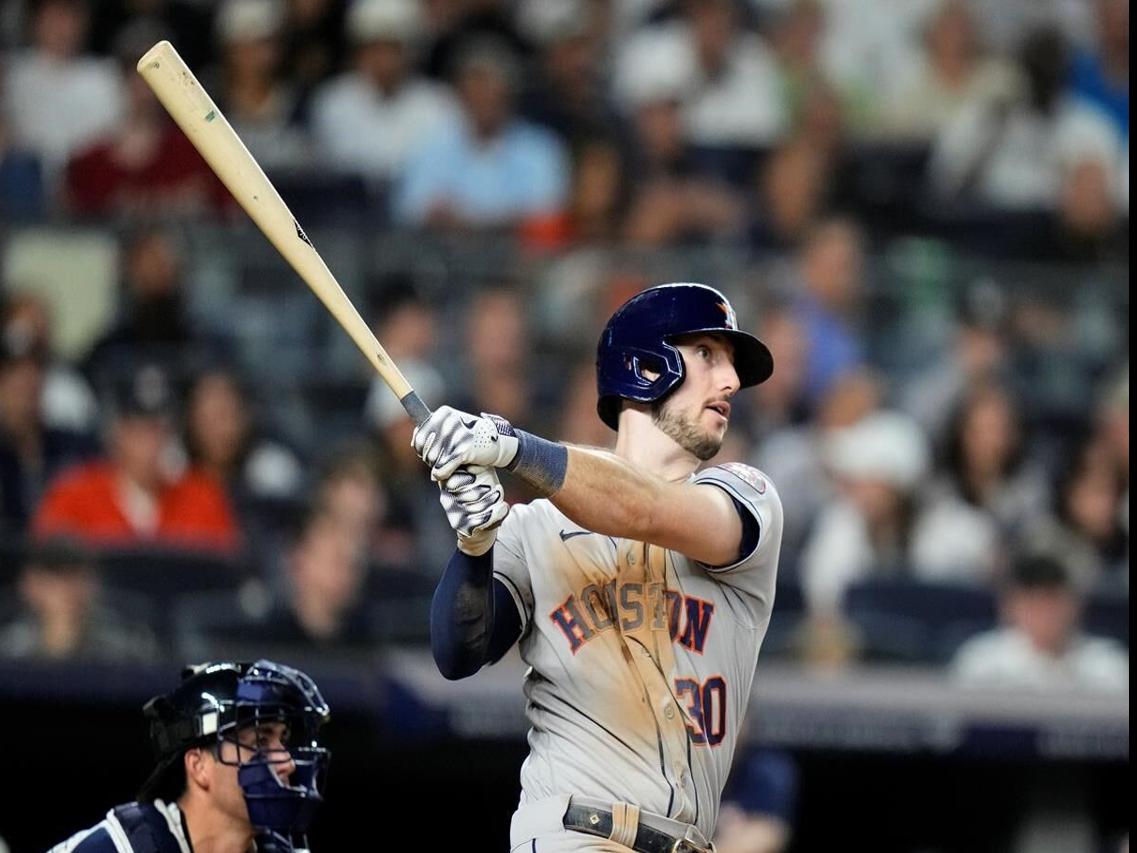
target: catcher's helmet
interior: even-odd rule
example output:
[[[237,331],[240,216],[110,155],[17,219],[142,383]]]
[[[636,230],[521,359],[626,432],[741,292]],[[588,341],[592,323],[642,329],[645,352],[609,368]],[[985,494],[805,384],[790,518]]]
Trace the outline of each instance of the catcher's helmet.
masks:
[[[142,788],[141,800],[163,795],[171,773],[178,772],[181,758],[188,748],[216,746],[227,740],[236,744],[241,730],[268,722],[285,723],[284,750],[258,748],[248,761],[242,760],[249,746],[237,751],[238,781],[244,794],[251,825],[267,834],[258,838],[258,849],[290,850],[292,837],[305,833],[317,805],[322,801],[321,789],[330,754],[317,740],[319,728],[329,717],[329,709],[314,682],[303,672],[266,659],[254,663],[232,662],[209,663],[185,668],[181,684],[173,690],[150,700],[142,709],[149,722],[151,743],[157,755],[157,766]],[[284,781],[275,770],[288,760],[296,767]],[[218,748],[218,760],[226,761]]]
[[[712,287],[695,283],[674,283],[656,286],[645,290],[630,299],[612,315],[601,336],[597,351],[598,415],[610,427],[616,430],[622,398],[643,403],[657,401],[679,386],[684,377],[683,359],[672,341],[678,336],[701,333],[722,334],[734,346],[734,365],[742,387],[756,385],[768,379],[773,369],[773,358],[766,346],[753,335],[738,330],[735,312],[724,295]],[[655,379],[644,376],[644,368],[659,374]]]

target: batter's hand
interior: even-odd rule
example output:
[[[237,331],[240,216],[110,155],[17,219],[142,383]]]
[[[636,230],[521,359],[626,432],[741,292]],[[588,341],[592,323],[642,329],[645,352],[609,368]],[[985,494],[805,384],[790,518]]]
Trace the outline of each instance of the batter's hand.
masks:
[[[427,421],[415,429],[412,438],[412,446],[427,465],[431,466],[431,476],[438,482],[446,480],[461,466],[507,467],[513,460],[518,451],[518,440],[509,421],[494,415],[473,415],[443,405],[434,411]]]
[[[472,556],[480,556],[490,549],[496,540],[498,526],[503,522],[509,511],[508,505],[504,500],[502,488],[494,468],[470,466],[460,468],[447,478],[440,482],[440,500],[451,526],[458,535],[458,549]]]

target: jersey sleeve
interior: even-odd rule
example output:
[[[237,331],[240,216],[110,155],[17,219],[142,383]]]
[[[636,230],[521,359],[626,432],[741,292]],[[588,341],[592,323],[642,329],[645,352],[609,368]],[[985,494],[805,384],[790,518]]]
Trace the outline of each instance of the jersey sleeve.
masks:
[[[534,604],[532,584],[525,552],[524,533],[526,518],[533,510],[527,505],[514,505],[500,529],[493,551],[493,577],[507,589],[520,615],[522,637],[526,634],[532,619]]]
[[[764,474],[756,469],[740,463],[725,463],[699,472],[693,481],[698,485],[711,485],[727,493],[741,510],[750,514],[760,528],[757,543],[735,562],[725,566],[703,566],[709,575],[723,583],[768,600],[772,599],[782,538],[783,514],[780,498],[774,486]]]

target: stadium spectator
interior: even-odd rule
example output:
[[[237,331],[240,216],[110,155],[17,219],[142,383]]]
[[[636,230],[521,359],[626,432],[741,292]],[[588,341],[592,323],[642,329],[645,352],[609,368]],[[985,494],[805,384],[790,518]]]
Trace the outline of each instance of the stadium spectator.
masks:
[[[183,276],[184,264],[180,245],[169,232],[159,228],[147,227],[130,234],[124,239],[122,267],[122,305],[115,325],[96,341],[85,361],[84,372],[97,388],[137,369],[140,364],[158,364],[173,378],[180,378],[187,368],[224,355],[226,350],[224,342],[210,332],[199,327],[187,310]]]
[[[1052,556],[1025,555],[1017,559],[1000,595],[1003,627],[971,638],[958,651],[951,665],[952,675],[962,683],[977,687],[1044,690],[1057,689],[1128,691],[1128,654],[1115,640],[1085,635],[1080,628],[1081,598],[1064,565]]]
[[[613,444],[613,433],[597,416],[596,364],[592,357],[574,366],[568,375],[563,401],[557,414],[556,423],[551,425],[550,432],[556,434],[558,440],[586,446],[607,448]]]
[[[740,194],[722,182],[709,180],[699,167],[685,133],[682,108],[695,83],[693,71],[683,63],[681,45],[663,40],[629,56],[624,65],[625,80],[622,97],[630,116],[632,128],[631,148],[625,156],[625,180],[629,185],[628,209],[623,229],[625,240],[635,245],[662,245],[741,236],[745,225],[745,207]]]
[[[797,126],[807,90],[826,78],[820,54],[822,38],[826,30],[827,10],[818,0],[794,0],[771,13],[770,32],[771,44],[776,54],[781,75],[781,99],[789,119],[789,126]]]
[[[239,547],[239,534],[221,483],[206,473],[171,471],[170,448],[174,436],[172,420],[174,403],[166,377],[159,368],[148,364],[125,381],[116,383],[108,420],[106,457],[63,471],[45,493],[31,524],[36,536],[70,535],[104,548],[149,544],[232,553]]]
[[[71,155],[112,129],[120,119],[125,104],[120,79],[112,61],[84,53],[88,24],[87,4],[82,0],[45,0],[35,5],[31,20],[31,47],[10,57],[4,79],[3,108],[14,145],[33,153],[40,159],[49,193],[54,194],[59,173]]]
[[[261,167],[267,171],[303,169],[310,164],[311,147],[303,126],[301,93],[293,83],[282,76],[285,11],[283,0],[225,0],[219,7],[215,21],[220,58],[217,82],[207,84],[228,120]]]
[[[435,305],[424,293],[413,273],[393,272],[376,277],[369,285],[370,314],[376,335],[390,356],[401,364],[408,359],[420,362],[428,362],[434,357],[440,321]],[[373,381],[373,388],[386,387],[377,376]]]
[[[284,578],[284,593],[263,618],[232,626],[227,640],[251,648],[292,647],[308,651],[331,652],[366,651],[370,646],[370,629],[361,592],[366,570],[364,556],[350,537],[344,536],[342,523],[327,511],[317,509],[304,521],[301,531],[287,554]]]
[[[212,24],[216,9],[216,3],[203,4],[184,0],[99,0],[88,4],[91,20],[90,48],[93,52],[103,55],[113,54],[123,31],[143,20],[149,27],[157,27],[165,38],[175,45],[189,67],[195,69],[205,67],[213,57]]]
[[[603,46],[590,19],[590,11],[586,0],[531,0],[521,6],[518,15],[522,31],[536,47],[535,70],[519,101],[519,110],[523,116],[557,133],[579,159],[580,148],[595,139],[611,137],[618,120],[609,102],[603,79]]]
[[[470,43],[483,41],[499,45],[507,53],[528,60],[529,46],[519,31],[510,3],[505,0],[465,0],[459,3],[426,1],[423,5],[431,43],[425,59],[425,69],[429,76],[440,80],[451,79]]]
[[[897,80],[890,81],[889,92],[882,100],[881,115],[874,123],[873,132],[897,140],[925,143],[933,140],[966,102],[997,100],[1012,91],[1015,84],[1014,69],[999,60],[985,56],[974,18],[966,0],[946,0],[934,5],[923,32],[923,51],[917,62],[905,65]]]
[[[120,665],[152,663],[159,654],[158,642],[144,622],[134,620],[137,615],[120,612],[101,600],[101,585],[92,553],[75,540],[58,537],[43,540],[33,545],[19,576],[18,589],[22,611],[0,628],[0,658],[19,659],[98,661]]]
[[[521,417],[533,410],[535,389],[530,368],[531,340],[528,311],[520,292],[504,287],[491,287],[474,295],[466,313],[464,336],[468,375],[457,385],[461,390],[457,398],[464,411],[492,411],[506,418]]]
[[[0,530],[6,535],[22,535],[48,484],[61,470],[94,455],[97,449],[93,440],[86,435],[49,426],[42,416],[48,353],[25,325],[9,322],[0,327]]]
[[[346,11],[344,5],[336,0],[289,0],[284,53],[285,77],[298,86],[303,97],[337,72],[346,53],[344,20]]]
[[[773,305],[762,312],[760,322],[761,338],[770,350],[778,367],[770,379],[755,388],[757,403],[750,412],[747,424],[752,440],[760,450],[764,441],[779,432],[801,425],[806,419],[803,389],[807,351],[807,344],[803,329],[786,306]],[[875,401],[869,408],[875,408]]]
[[[445,88],[419,77],[414,70],[415,51],[420,47],[422,25],[417,4],[411,0],[359,0],[347,13],[346,29],[353,48],[353,67],[322,86],[314,95],[311,110],[311,125],[318,156],[328,168],[360,174],[381,185],[401,175],[410,157],[456,115],[457,107]]]
[[[340,536],[352,551],[367,560],[382,558],[377,550],[380,540],[380,525],[387,513],[387,499],[371,456],[364,448],[349,444],[331,456],[316,484],[314,505],[325,517],[326,521],[338,526]]]
[[[853,426],[879,408],[885,390],[882,381],[868,371],[860,370],[839,377],[826,392],[812,418],[802,420],[796,406],[783,414],[790,419],[759,440],[752,458],[753,464],[797,499],[785,507],[783,526],[783,553],[785,576],[789,576],[820,512],[832,499],[833,485],[827,465],[825,448],[829,437],[837,431]],[[801,376],[801,340],[780,340],[776,336],[765,339],[776,359],[782,357],[775,375],[783,371],[783,364],[793,371],[793,359],[799,359],[797,387],[782,395],[799,400]],[[780,332],[777,323],[772,327],[780,336],[796,333],[796,326],[787,316]],[[764,397],[759,397],[758,416],[762,417]],[[769,382],[758,387],[759,393]]]
[[[411,158],[394,200],[394,214],[404,224],[456,230],[512,227],[533,219],[560,215],[568,193],[568,164],[563,146],[552,133],[515,116],[513,98],[520,82],[517,61],[502,43],[479,40],[468,43],[457,58],[454,79],[461,98],[462,115],[421,145]]]
[[[879,411],[848,427],[834,431],[825,438],[825,461],[837,484],[837,497],[822,509],[802,554],[801,575],[806,599],[813,616],[823,622],[838,617],[846,588],[855,581],[874,576],[904,576],[913,571],[910,548],[914,521],[918,510],[918,495],[930,468],[930,454],[925,437],[913,421],[900,413]]]
[[[924,510],[913,533],[912,555],[923,577],[932,580],[961,580],[987,584],[993,581],[1001,566],[1005,544],[1045,517],[1049,496],[1045,475],[1026,455],[1026,445],[1017,405],[1005,390],[989,383],[970,389],[959,407],[949,431],[944,454],[944,476],[930,487]]]
[[[0,333],[14,340],[27,340],[31,348],[42,354],[45,360],[41,405],[43,423],[49,428],[85,434],[95,432],[97,425],[98,411],[96,399],[90,387],[76,369],[52,354],[54,327],[51,312],[44,300],[33,292],[17,290],[4,300],[0,313]]]
[[[1112,375],[1105,384],[1096,408],[1094,429],[1096,437],[1104,451],[1112,460],[1114,467],[1122,477],[1126,493],[1122,503],[1123,520],[1128,527],[1129,453],[1130,446],[1129,431],[1129,374],[1127,363],[1124,368]]]
[[[1067,51],[1061,35],[1053,29],[1042,29],[1026,38],[1019,56],[1025,80],[1011,97],[976,97],[965,102],[935,141],[930,168],[932,187],[940,198],[951,201],[972,201],[1007,210],[1054,209],[1058,203],[1063,179],[1069,170],[1086,161],[1099,162],[1109,175],[1119,174],[1122,144],[1112,126],[1101,112],[1070,96],[1064,89]]]
[[[693,144],[710,147],[744,146],[754,147],[772,144],[785,132],[788,123],[780,88],[781,81],[776,56],[759,36],[745,28],[733,0],[696,0],[682,5],[684,14],[680,19],[640,31],[619,50],[615,74],[617,95],[627,103],[636,101],[636,88],[650,66],[665,57],[676,65],[691,82],[681,107],[686,139]]]
[[[232,199],[184,133],[172,122],[136,68],[137,61],[148,48],[158,41],[160,31],[140,22],[123,30],[115,49],[125,100],[125,115],[106,136],[78,152],[67,164],[63,203],[70,213],[83,217],[110,217],[198,215],[232,210]]]
[[[1071,579],[1083,589],[1095,587],[1127,588],[1129,569],[1128,517],[1124,501],[1127,497],[1127,472],[1121,470],[1110,447],[1098,438],[1091,438],[1073,451],[1059,476],[1055,495],[1057,534],[1072,556],[1070,562]]]
[[[1097,0],[1094,4],[1096,15],[1096,49],[1082,49],[1075,54],[1070,71],[1071,90],[1075,95],[1098,108],[1110,117],[1118,134],[1127,142],[1129,134],[1129,0]]]
[[[1085,159],[1070,166],[1064,173],[1061,186],[1056,226],[1053,232],[1034,242],[1030,256],[1035,259],[1088,264],[1103,262],[1127,263],[1129,254],[1128,241],[1128,221],[1123,215],[1115,185],[1117,176],[1108,171],[1105,164],[1095,159]]]
[[[626,188],[622,173],[623,161],[618,142],[613,139],[597,137],[579,144],[576,150],[568,203],[563,220],[543,223],[545,229],[532,229],[525,234],[530,245],[563,248],[567,245],[577,244],[585,246],[609,245],[619,238],[620,226],[626,204]]]
[[[376,562],[389,566],[418,569],[423,566],[438,565],[429,561],[435,557],[445,559],[448,552],[445,519],[435,512],[439,492],[410,445],[414,424],[389,388],[383,382],[375,381],[369,395],[364,414],[372,449],[375,469],[387,501],[387,509],[381,521],[375,555]],[[437,405],[444,397],[444,382],[438,371],[425,362],[411,359],[399,361],[400,368],[427,406]]]
[[[957,411],[968,389],[989,382],[1002,382],[1010,379],[1009,322],[1006,294],[989,278],[963,285],[955,310],[956,314],[946,335],[947,341],[942,351],[937,350],[927,366],[915,372],[909,380],[899,383],[898,394],[903,409],[917,420],[934,442],[941,445],[946,441],[952,413]]]
[[[832,219],[821,223],[809,234],[798,256],[797,288],[794,294],[796,319],[804,330],[808,346],[805,388],[807,400],[814,406],[838,376],[861,367],[865,359],[858,329],[862,307],[864,254],[861,233],[854,223],[846,220]]]
[[[832,163],[826,151],[809,138],[799,134],[774,150],[760,169],[750,239],[757,248],[779,251],[794,251],[809,234],[824,212],[830,196]]]
[[[235,371],[219,366],[200,372],[190,385],[185,423],[185,444],[191,466],[225,485],[232,506],[242,519],[254,511],[258,501],[297,499],[303,482],[303,471],[300,460],[289,448],[263,434],[255,420],[249,392]]]

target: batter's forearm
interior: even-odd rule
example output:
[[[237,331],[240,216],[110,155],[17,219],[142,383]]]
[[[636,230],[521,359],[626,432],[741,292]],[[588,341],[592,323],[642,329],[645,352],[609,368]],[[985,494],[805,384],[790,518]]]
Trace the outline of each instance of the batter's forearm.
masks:
[[[655,529],[655,514],[660,504],[662,490],[666,485],[662,480],[639,470],[613,453],[582,447],[569,447],[566,475],[561,488],[550,500],[572,520],[589,530],[602,534],[649,541]]]

